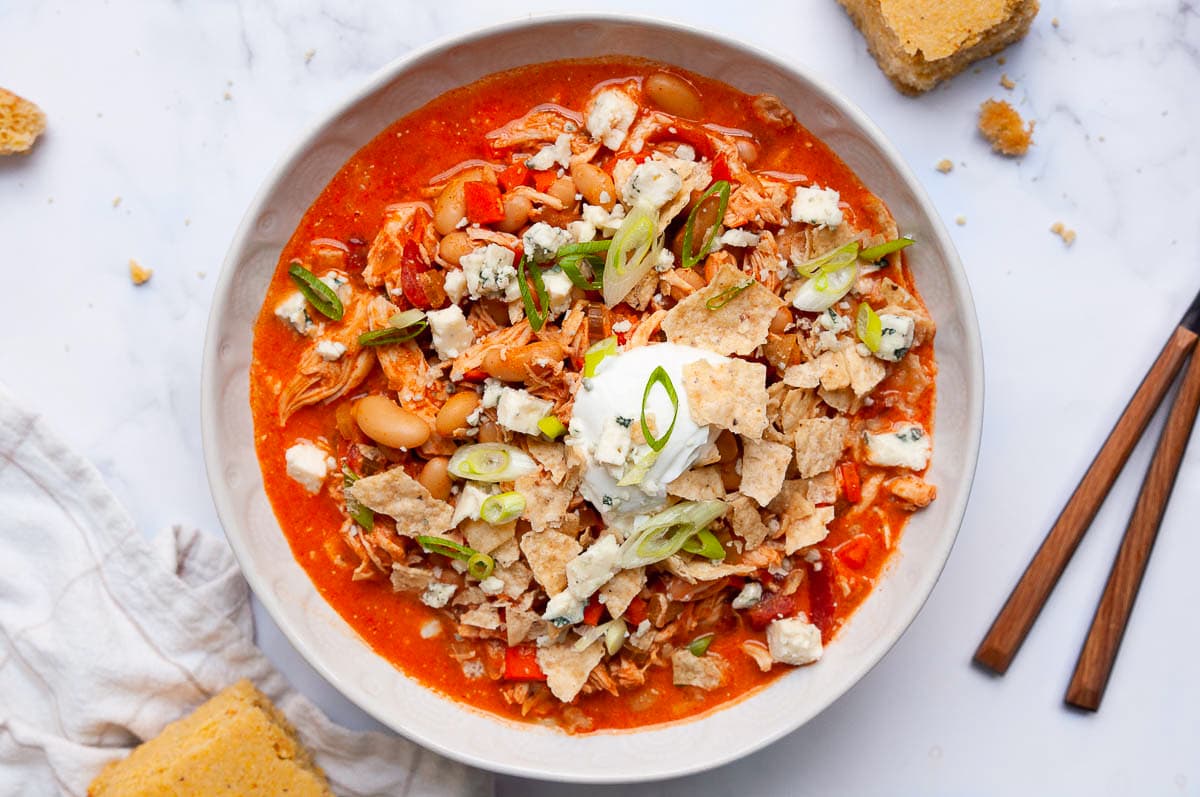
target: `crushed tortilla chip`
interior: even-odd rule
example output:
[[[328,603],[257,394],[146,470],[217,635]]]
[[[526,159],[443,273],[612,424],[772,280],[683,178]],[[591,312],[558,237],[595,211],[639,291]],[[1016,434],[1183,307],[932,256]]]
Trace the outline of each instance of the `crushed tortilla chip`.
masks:
[[[566,565],[582,552],[582,546],[570,537],[553,531],[527,533],[522,536],[519,544],[533,572],[533,576],[548,594],[552,596],[564,590],[567,585]]]
[[[563,702],[570,702],[576,697],[586,682],[591,672],[604,656],[604,645],[599,641],[594,642],[582,651],[575,651],[573,639],[566,642],[537,648],[537,662],[547,677],[547,684],[554,697]]]
[[[826,505],[835,503],[837,498],[836,478],[832,472],[827,472],[813,477],[806,480],[807,484],[806,498],[814,505]]]
[[[783,301],[770,290],[734,265],[724,264],[719,270],[709,285],[685,298],[668,312],[661,325],[669,342],[703,348],[719,354],[748,355],[766,341],[770,324],[779,308],[784,306]],[[750,285],[717,309],[708,309],[707,302],[748,281]]]
[[[645,568],[640,567],[620,571],[607,582],[600,590],[598,600],[607,608],[609,615],[615,619],[622,616],[632,601],[646,584]]]
[[[856,397],[863,397],[872,391],[887,375],[886,367],[875,357],[870,355],[864,356],[858,351],[857,346],[844,348],[839,354],[843,360],[849,380],[849,385]]]
[[[526,436],[525,442],[528,453],[548,473],[555,484],[561,485],[568,474],[568,447],[561,443],[544,441],[532,436]]]
[[[848,428],[848,421],[843,417],[836,418],[815,418],[802,421],[798,424],[795,437],[796,460],[801,477],[808,478],[828,471],[833,468],[845,447]]]
[[[500,525],[493,525],[485,521],[467,519],[460,524],[459,528],[465,536],[468,545],[477,551],[490,555],[515,536],[516,520]]]
[[[392,568],[391,581],[393,590],[399,592],[421,592],[434,581],[432,573],[426,569],[403,566],[394,564]]]
[[[559,527],[566,513],[574,494],[574,485],[561,486],[539,473],[531,473],[517,479],[514,488],[526,498],[526,504],[521,516],[528,520],[535,531],[540,532]]]
[[[694,501],[711,500],[719,500],[724,498],[726,493],[718,467],[711,465],[706,467],[696,468],[686,471],[667,485],[667,494]]]
[[[503,593],[514,600],[519,598],[528,590],[532,577],[532,571],[526,566],[519,562],[514,562],[504,566],[497,566],[492,573],[504,583]]]
[[[507,642],[510,647],[518,645],[528,639],[537,635],[535,630],[543,622],[537,614],[528,610],[510,606],[505,609],[505,619]]]
[[[683,367],[684,387],[687,394],[691,416],[698,425],[712,424],[752,439],[760,439],[767,424],[766,408],[768,397],[765,385],[766,365],[738,359],[730,359],[715,365],[700,359]]]
[[[693,686],[708,690],[715,689],[723,683],[725,675],[724,659],[715,653],[708,653],[698,657],[685,647],[674,650],[671,659],[673,670],[673,684],[677,686]]]
[[[501,626],[501,622],[497,607],[490,604],[485,603],[463,613],[460,619],[462,624],[493,631]]]
[[[827,524],[833,520],[835,513],[834,507],[829,506],[815,508],[812,513],[805,517],[786,522],[786,539],[785,552],[790,555],[796,551],[820,543],[828,534]]]
[[[758,565],[753,563],[727,564],[715,564],[706,559],[690,556],[686,557],[676,554],[663,561],[666,569],[689,583],[695,583],[703,581],[712,581],[732,575],[746,575],[758,569]]]
[[[785,385],[796,388],[809,389],[817,388],[821,383],[822,368],[820,364],[820,358],[789,366],[784,372],[782,381]]]
[[[358,479],[349,489],[351,496],[360,504],[376,512],[388,515],[396,520],[396,532],[404,536],[438,535],[450,529],[454,508],[446,502],[433,497],[425,487],[406,473],[402,467],[394,467],[379,474]]]
[[[726,500],[730,506],[730,512],[727,516],[734,534],[745,540],[747,548],[755,548],[762,544],[770,534],[769,529],[763,522],[755,502],[743,495],[736,494]]]
[[[767,505],[779,492],[782,487],[793,452],[791,447],[783,444],[743,438],[743,455],[741,471],[740,493],[752,498],[761,506]]]

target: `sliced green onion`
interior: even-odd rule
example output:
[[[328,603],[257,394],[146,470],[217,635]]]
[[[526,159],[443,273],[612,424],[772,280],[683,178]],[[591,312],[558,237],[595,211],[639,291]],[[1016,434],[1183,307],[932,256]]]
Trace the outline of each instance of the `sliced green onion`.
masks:
[[[645,387],[642,399],[640,424],[642,432],[647,444],[656,452],[661,451],[668,442],[678,417],[679,401],[675,388],[669,375],[662,366],[657,366],[652,373]],[[672,419],[665,433],[660,437],[655,437],[650,430],[647,421],[646,405],[655,384],[661,385],[666,392],[672,406]]]
[[[910,237],[905,236],[884,243],[876,246],[865,249],[858,253],[858,257],[867,262],[874,263],[893,253],[901,250],[916,242]]]
[[[572,256],[605,253],[609,250],[611,243],[610,239],[597,241],[584,242],[569,244],[560,247],[555,254],[555,260]]]
[[[416,541],[426,552],[438,554],[463,561],[467,561],[471,556],[477,554],[476,550],[444,537],[423,535],[416,537]]]
[[[467,571],[469,575],[481,581],[491,576],[494,570],[494,561],[492,557],[486,554],[478,552],[473,552],[471,556],[467,559]]]
[[[362,528],[368,532],[374,529],[374,511],[362,505],[354,498],[349,489],[360,477],[352,471],[343,467],[343,493],[347,511],[350,517]]]
[[[656,209],[639,203],[625,218],[612,239],[607,254],[604,271],[603,296],[606,306],[612,307],[621,302],[633,288],[654,266],[661,248],[658,238],[658,215]]]
[[[742,292],[752,286],[756,280],[752,279],[746,279],[727,288],[708,299],[705,304],[706,308],[711,311],[718,310],[726,305]]]
[[[555,440],[567,431],[566,427],[562,423],[557,417],[551,415],[543,418],[538,421],[537,425],[540,431],[551,441]]]
[[[797,309],[810,312],[820,312],[826,310],[845,296],[855,284],[858,274],[857,260],[853,260],[850,265],[832,272],[822,272],[802,283],[793,298],[792,305]]]
[[[389,345],[403,343],[416,337],[428,327],[428,320],[422,319],[404,328],[398,328],[391,326],[367,332],[360,335],[358,339],[359,345],[366,347]]]
[[[344,314],[344,307],[335,291],[323,282],[314,274],[303,266],[299,260],[290,262],[288,271],[289,275],[307,301],[323,315],[335,321],[341,320]]]
[[[714,633],[709,633],[698,637],[691,642],[688,646],[688,650],[696,657],[701,657],[705,655],[715,637]]]
[[[688,217],[684,230],[681,266],[685,268],[691,268],[698,264],[709,252],[721,229],[730,196],[731,187],[728,181],[721,180],[713,183],[698,199]],[[713,194],[719,194],[717,221],[710,229],[698,251],[693,251],[694,226],[697,214],[702,204]]]
[[[655,450],[651,450],[645,454],[642,458],[626,471],[618,482],[618,486],[629,486],[641,484],[651,468],[658,459],[660,452]]]
[[[858,241],[852,241],[840,247],[795,267],[796,272],[801,276],[811,278],[823,273],[827,274],[841,270],[855,264],[860,254]]]
[[[721,560],[725,558],[726,552],[719,540],[709,529],[702,529],[682,546],[682,550],[713,560]]]
[[[725,513],[728,505],[722,501],[682,501],[634,525],[633,531],[622,545],[619,563],[622,568],[630,569],[659,562],[678,552],[691,537],[708,527],[711,522]]]
[[[573,647],[575,651],[581,652],[591,646],[594,642],[603,637],[605,641],[605,647],[608,655],[615,655],[621,648],[627,635],[627,625],[623,619],[618,618],[585,630],[580,634],[580,638],[576,640]]]
[[[594,344],[585,352],[583,377],[593,377],[601,361],[607,357],[618,354],[618,342],[616,336],[611,336]]]
[[[866,302],[861,302],[857,310],[856,329],[858,337],[871,352],[877,352],[882,342],[882,323],[880,318],[877,314]]]
[[[574,255],[561,259],[557,264],[574,286],[586,291],[592,291],[601,290],[603,283],[603,272],[604,260],[602,256],[596,255]],[[586,262],[592,271],[593,276],[590,280],[584,276],[578,266],[579,262]]]
[[[411,326],[425,319],[425,313],[419,309],[413,308],[396,313],[388,319],[388,326],[397,329],[403,329]]]
[[[483,502],[479,510],[480,518],[491,525],[501,525],[519,517],[526,507],[526,499],[522,493],[515,491],[510,491],[487,497]]]
[[[542,272],[540,268],[532,264],[529,258],[522,256],[518,268],[518,282],[526,317],[532,330],[539,331],[543,326],[549,315],[549,297],[543,281]],[[537,300],[536,304],[530,290],[526,274],[526,264],[531,263],[529,270],[532,277]]]
[[[519,448],[499,443],[480,443],[460,447],[451,457],[448,468],[451,473],[460,478],[477,481],[492,482],[511,481],[535,471],[538,467],[531,457]]]

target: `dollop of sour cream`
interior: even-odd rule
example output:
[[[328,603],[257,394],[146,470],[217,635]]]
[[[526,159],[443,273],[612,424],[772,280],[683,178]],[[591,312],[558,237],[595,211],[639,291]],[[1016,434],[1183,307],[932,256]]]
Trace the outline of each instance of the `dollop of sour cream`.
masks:
[[[605,358],[577,392],[567,442],[585,462],[580,492],[611,525],[625,525],[638,515],[652,512],[666,505],[666,485],[694,464],[704,446],[713,441],[720,430],[693,422],[683,380],[683,366],[701,360],[719,364],[728,358],[699,348],[667,343],[646,345]],[[673,432],[638,484],[618,485],[624,476],[653,452],[647,444],[639,443],[643,396],[651,374],[661,365],[670,377],[678,399],[678,411]],[[646,403],[647,416],[653,420],[652,431],[657,438],[663,435],[672,421],[672,402],[661,385],[655,384]]]

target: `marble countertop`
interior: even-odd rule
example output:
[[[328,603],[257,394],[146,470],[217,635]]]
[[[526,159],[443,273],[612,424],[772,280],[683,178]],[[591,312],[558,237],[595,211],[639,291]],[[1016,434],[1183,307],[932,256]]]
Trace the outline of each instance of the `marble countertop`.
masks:
[[[1065,710],[1061,699],[1163,419],[1154,421],[1006,678],[989,677],[969,665],[973,648],[1200,283],[1200,148],[1194,144],[1200,124],[1200,12],[1178,0],[1114,0],[1102,4],[1046,0],[1027,40],[917,100],[898,95],[876,69],[856,31],[832,0],[760,2],[739,14],[708,0],[688,5],[616,0],[606,10],[650,13],[725,32],[801,63],[842,90],[881,126],[916,170],[950,227],[975,290],[986,353],[987,403],[983,446],[974,492],[956,548],[926,608],[890,654],[859,685],[807,726],[746,760],[703,775],[639,787],[569,789],[571,793],[644,795],[819,794],[1200,793],[1200,679],[1195,678],[1200,547],[1200,443],[1186,457],[1103,708],[1097,715]],[[37,101],[49,114],[49,131],[30,157],[0,159],[0,230],[7,295],[0,317],[0,379],[92,459],[147,533],[178,522],[221,533],[204,477],[199,429],[200,353],[213,285],[227,245],[253,193],[286,146],[346,92],[391,59],[429,40],[554,7],[552,3],[501,4],[448,0],[434,4],[305,2],[73,3],[19,1],[0,4],[0,84]],[[345,725],[370,728],[372,721],[321,680],[259,611],[259,642],[296,685]],[[975,108],[988,97],[1006,98],[1036,124],[1035,147],[1020,161],[994,156],[974,131]],[[561,795],[563,786],[499,778],[499,795]],[[150,284],[130,285],[129,258],[155,270]],[[1070,248],[1048,230],[1058,220],[1079,235]],[[955,163],[949,175],[934,169],[944,157]]]

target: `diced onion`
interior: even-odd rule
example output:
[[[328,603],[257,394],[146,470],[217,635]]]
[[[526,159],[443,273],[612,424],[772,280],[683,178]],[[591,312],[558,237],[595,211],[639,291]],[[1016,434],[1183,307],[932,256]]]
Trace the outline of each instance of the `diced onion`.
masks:
[[[533,459],[523,451],[515,447],[499,443],[480,443],[460,447],[451,458],[448,467],[449,471],[459,478],[476,481],[491,482],[512,481],[537,470],[537,466]]]
[[[612,307],[624,300],[631,290],[653,267],[658,258],[661,245],[658,239],[657,212],[647,205],[639,204],[627,215],[611,241],[605,263],[602,292],[605,303],[608,307]]]
[[[526,507],[526,499],[522,493],[515,491],[511,491],[489,496],[483,501],[479,511],[480,518],[491,525],[501,525],[519,517]]]

